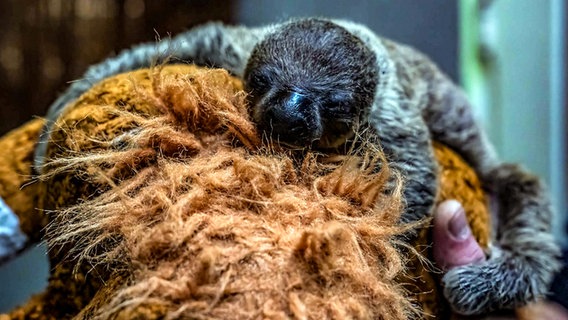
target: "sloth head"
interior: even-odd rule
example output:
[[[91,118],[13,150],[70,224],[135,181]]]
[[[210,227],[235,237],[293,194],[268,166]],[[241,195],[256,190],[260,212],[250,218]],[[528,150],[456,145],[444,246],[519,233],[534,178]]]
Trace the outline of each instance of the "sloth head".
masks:
[[[372,51],[357,37],[342,27],[329,21],[314,19],[304,19],[288,23],[269,34],[254,48],[245,70],[245,84],[250,95],[253,116],[259,127],[275,141],[296,148],[312,147],[319,148],[333,148],[341,145],[351,138],[359,125],[362,111],[369,108],[373,102],[377,84],[376,58]]]

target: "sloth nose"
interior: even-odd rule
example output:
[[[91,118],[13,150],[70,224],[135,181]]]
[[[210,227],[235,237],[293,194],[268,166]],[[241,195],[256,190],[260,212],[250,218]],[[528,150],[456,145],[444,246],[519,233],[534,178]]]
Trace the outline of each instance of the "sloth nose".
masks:
[[[275,95],[272,105],[266,112],[265,119],[268,131],[274,140],[295,146],[302,147],[310,145],[321,137],[318,108],[310,99],[303,95],[294,91],[290,92],[283,91]]]

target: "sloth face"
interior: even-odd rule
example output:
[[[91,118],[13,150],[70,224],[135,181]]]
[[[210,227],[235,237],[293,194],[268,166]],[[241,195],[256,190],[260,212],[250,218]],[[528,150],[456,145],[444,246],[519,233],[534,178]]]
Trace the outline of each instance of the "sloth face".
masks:
[[[361,40],[343,28],[329,21],[312,19],[291,22],[270,34],[254,48],[245,70],[245,81],[247,90],[250,94],[253,117],[261,129],[274,141],[295,148],[313,147],[318,148],[334,148],[343,144],[353,136],[360,123],[361,111],[371,107],[377,85],[376,57]]]

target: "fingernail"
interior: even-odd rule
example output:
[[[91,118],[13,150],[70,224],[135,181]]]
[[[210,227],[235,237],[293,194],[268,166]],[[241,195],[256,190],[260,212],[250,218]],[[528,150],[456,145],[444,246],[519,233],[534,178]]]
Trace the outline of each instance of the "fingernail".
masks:
[[[458,240],[465,240],[470,236],[471,232],[463,208],[461,208],[455,212],[452,218],[450,219],[448,228],[451,235]]]

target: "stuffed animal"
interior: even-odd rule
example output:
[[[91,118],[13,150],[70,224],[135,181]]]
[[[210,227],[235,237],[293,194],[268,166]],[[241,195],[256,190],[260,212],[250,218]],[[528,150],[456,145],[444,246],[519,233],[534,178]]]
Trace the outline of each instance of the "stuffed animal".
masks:
[[[437,285],[438,271],[428,262],[430,237],[428,221],[403,226],[397,222],[405,205],[401,195],[405,179],[390,169],[381,151],[365,144],[347,156],[283,150],[263,139],[249,117],[241,82],[224,71],[184,65],[173,65],[135,71],[106,79],[82,95],[56,122],[41,175],[33,177],[31,169],[33,149],[43,120],[34,120],[0,139],[0,146],[15,152],[0,154],[0,196],[18,217],[21,229],[31,243],[44,239],[48,244],[51,273],[47,289],[0,319],[186,319],[292,318],[305,319],[344,318],[405,319],[411,317],[450,316]],[[474,235],[483,246],[488,246],[490,228],[487,201],[473,170],[458,156],[443,145],[435,145],[440,168],[438,200],[457,199],[463,203]],[[418,231],[419,236],[411,248],[400,239],[410,231]]]

